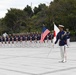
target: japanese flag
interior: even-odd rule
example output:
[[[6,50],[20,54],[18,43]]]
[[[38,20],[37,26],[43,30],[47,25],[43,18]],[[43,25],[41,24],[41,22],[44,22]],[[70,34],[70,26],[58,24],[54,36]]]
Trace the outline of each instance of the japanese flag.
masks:
[[[57,41],[56,40],[56,37],[59,31],[59,29],[54,23],[54,37],[53,42]]]

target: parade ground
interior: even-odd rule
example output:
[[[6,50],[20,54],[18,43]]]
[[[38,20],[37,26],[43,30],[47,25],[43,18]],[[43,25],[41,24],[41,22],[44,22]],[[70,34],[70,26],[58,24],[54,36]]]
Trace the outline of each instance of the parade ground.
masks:
[[[2,45],[0,44],[1,49],[0,47],[0,75],[76,75],[76,42],[71,42],[69,48],[65,48],[67,49],[67,62],[63,63],[58,62],[61,60],[60,55],[60,50],[58,45],[57,45],[53,47],[52,44],[44,44],[44,43],[39,45],[37,44],[38,45],[34,44],[35,45],[31,44],[32,46],[27,45],[27,47],[21,46],[18,47],[17,45],[17,47],[12,45],[14,47],[7,47],[7,45],[5,46],[6,45]]]

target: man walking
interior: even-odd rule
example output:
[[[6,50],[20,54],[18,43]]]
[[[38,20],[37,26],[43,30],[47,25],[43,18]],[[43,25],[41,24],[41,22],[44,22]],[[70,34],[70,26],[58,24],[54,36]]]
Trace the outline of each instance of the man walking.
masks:
[[[66,33],[63,29],[65,27],[63,25],[59,25],[59,30],[60,30],[56,37],[55,45],[58,41],[59,39],[59,43],[61,55],[61,62],[64,62],[62,63],[66,62],[67,57],[66,56],[66,46],[67,42]]]

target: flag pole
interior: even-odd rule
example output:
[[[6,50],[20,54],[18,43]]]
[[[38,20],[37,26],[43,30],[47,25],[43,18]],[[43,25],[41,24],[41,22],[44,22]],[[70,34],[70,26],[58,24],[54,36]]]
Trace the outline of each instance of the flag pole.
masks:
[[[54,49],[54,37],[53,38],[53,45],[52,45]],[[53,25],[55,25],[55,22],[53,22]],[[54,31],[53,34],[54,35]],[[54,26],[53,27],[54,29]]]
[[[53,45],[52,45],[50,50],[47,56],[48,58],[49,56],[52,51],[54,47],[54,42]],[[55,24],[53,21],[53,25]],[[55,26],[53,26],[53,27],[54,27]],[[54,33],[54,32],[53,31],[53,33]]]
[[[52,46],[48,54],[47,55],[48,58],[49,56],[52,51],[54,47]]]

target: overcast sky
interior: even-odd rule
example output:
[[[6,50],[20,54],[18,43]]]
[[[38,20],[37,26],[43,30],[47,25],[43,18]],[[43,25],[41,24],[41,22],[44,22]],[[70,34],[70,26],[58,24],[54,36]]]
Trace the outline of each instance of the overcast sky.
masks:
[[[46,3],[44,4],[49,5],[50,2],[54,0],[0,0],[0,18],[4,17],[7,12],[7,9],[13,8],[24,9],[25,6],[26,8],[26,5],[30,5],[31,7],[31,4],[33,9],[35,5],[36,6],[37,6],[41,3]]]

